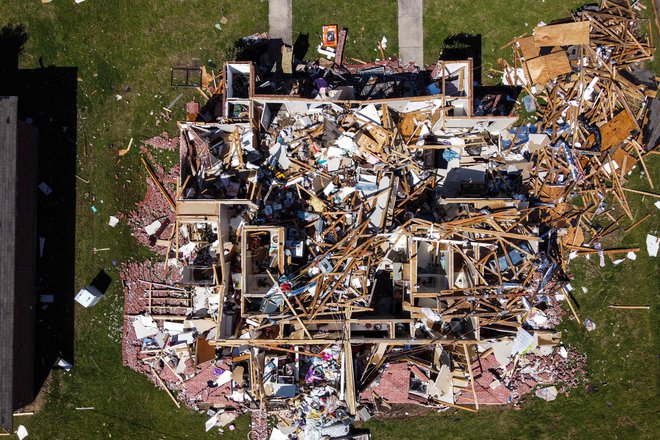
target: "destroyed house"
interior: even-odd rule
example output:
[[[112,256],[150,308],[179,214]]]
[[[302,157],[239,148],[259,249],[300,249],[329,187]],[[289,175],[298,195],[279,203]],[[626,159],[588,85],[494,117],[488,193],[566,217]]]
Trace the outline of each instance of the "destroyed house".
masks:
[[[435,95],[459,96],[467,94],[467,85],[471,83],[471,68],[465,70],[460,63],[448,62],[443,72],[422,69],[411,64],[403,65],[394,60],[385,60],[381,62],[350,65],[338,59],[335,63],[323,58],[308,62],[298,58],[304,57],[294,43],[294,48],[282,44],[282,40],[274,39],[245,38],[243,50],[239,55],[242,61],[229,62],[230,66],[225,68],[224,79],[227,83],[227,98],[247,98],[248,94],[263,96],[288,96],[292,98],[315,98],[339,100],[366,100]],[[462,61],[464,65],[472,61]]]
[[[641,127],[656,91],[618,79],[629,63],[650,57],[653,50],[629,6],[606,0],[573,16],[580,33],[561,32],[562,23],[537,27],[538,34],[514,40],[514,67],[505,65],[503,83],[525,87],[550,101],[524,99],[538,116],[538,122],[513,126],[519,118],[508,114],[501,94],[474,93],[471,61],[441,61],[422,72],[389,60],[336,70],[330,65],[308,65],[289,77],[273,75],[268,63],[228,62],[207,106],[178,124],[180,160],[168,224],[148,233],[166,259],[128,280],[126,342],[133,368],[150,374],[178,405],[179,400],[201,411],[218,410],[207,423],[224,425],[241,411],[250,410],[263,438],[268,438],[268,414],[279,417],[274,435],[310,438],[347,436],[352,422],[395,404],[420,404],[438,410],[458,408],[474,412],[484,405],[516,404],[529,392],[549,401],[577,383],[587,360],[576,350],[562,346],[557,328],[568,312],[589,331],[596,325],[580,318],[570,296],[568,262],[576,256],[598,254],[602,266],[605,256],[625,252],[632,261],[638,248],[603,250],[600,240],[618,229],[610,208],[617,202],[632,221],[622,184],[634,163],[644,165]],[[618,37],[604,35],[602,28],[616,22]],[[630,40],[630,50],[621,49],[618,39]],[[601,213],[613,222],[600,228]],[[585,206],[572,203],[579,195]],[[589,112],[576,111],[575,102]]]
[[[323,365],[319,380],[336,389],[339,401],[345,402],[347,417],[356,413],[359,391],[372,383],[386,349],[413,345],[427,368],[443,359],[445,369],[467,387],[471,378],[465,360],[480,338],[481,328],[497,313],[485,313],[481,319],[465,292],[488,282],[494,292],[502,286],[496,266],[498,244],[513,241],[512,248],[529,249],[537,241],[531,231],[509,232],[494,243],[469,243],[468,237],[481,231],[454,229],[433,232],[433,222],[442,219],[437,205],[434,213],[417,205],[420,200],[444,200],[447,211],[467,205],[515,208],[521,203],[491,187],[497,179],[506,180],[506,172],[487,167],[487,158],[500,148],[499,136],[516,118],[472,116],[472,69],[469,61],[439,62],[433,72],[432,94],[360,101],[349,88],[335,89],[322,98],[259,94],[252,63],[225,63],[224,118],[214,123],[180,122],[180,178],[171,246],[183,269],[182,285],[191,285],[192,302],[209,314],[215,327],[205,338],[212,346],[232,352],[247,345],[254,348],[245,359],[245,380],[252,394],[281,409],[285,400],[314,389],[314,365]],[[396,228],[393,219],[400,218],[407,198],[421,215]],[[491,334],[506,333],[505,323],[486,328]],[[408,190],[423,179],[428,183],[416,194]],[[439,182],[455,189],[443,199]],[[455,309],[436,324],[437,313]],[[455,404],[452,388],[443,401]],[[468,320],[459,319],[468,312],[474,314]],[[454,169],[468,176],[454,176]]]

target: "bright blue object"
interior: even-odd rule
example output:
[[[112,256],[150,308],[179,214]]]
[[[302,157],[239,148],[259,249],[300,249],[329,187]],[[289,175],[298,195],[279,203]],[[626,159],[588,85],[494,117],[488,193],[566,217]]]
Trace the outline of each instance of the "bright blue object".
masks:
[[[460,159],[460,154],[451,149],[445,149],[443,152],[443,159],[447,161],[448,162],[453,159]]]
[[[441,89],[437,86],[435,82],[434,82],[427,86],[427,90],[430,95],[436,95],[441,94]]]

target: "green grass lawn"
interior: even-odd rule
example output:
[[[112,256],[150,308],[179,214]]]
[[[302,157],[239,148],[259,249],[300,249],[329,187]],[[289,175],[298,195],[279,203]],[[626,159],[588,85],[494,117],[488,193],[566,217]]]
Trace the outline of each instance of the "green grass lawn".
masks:
[[[102,268],[115,279],[104,299],[92,310],[76,309],[75,367],[71,374],[56,372],[44,410],[34,417],[15,419],[28,427],[31,439],[153,439],[216,438],[214,433],[204,434],[204,417],[183,409],[176,410],[167,396],[144,377],[122,366],[120,345],[123,295],[113,260],[141,259],[149,255],[131,236],[125,223],[113,229],[107,226],[109,215],[128,210],[143,196],[146,185],[136,146],[117,163],[117,149],[125,148],[132,136],[135,143],[166,131],[174,134],[175,122],[156,124],[158,112],[182,91],[169,87],[169,67],[199,62],[219,65],[231,55],[236,38],[268,29],[267,2],[192,0],[89,0],[76,6],[72,0],[56,0],[43,6],[38,0],[1,0],[0,24],[25,23],[30,37],[20,64],[24,68],[38,67],[40,57],[46,65],[79,67],[78,112],[78,175],[91,180],[88,185],[78,181],[76,285],[83,286]],[[599,269],[595,259],[574,261],[576,294],[582,316],[590,317],[599,327],[589,334],[572,322],[565,323],[565,340],[580,347],[589,355],[589,380],[598,391],[590,394],[580,389],[549,404],[532,398],[520,411],[488,410],[475,415],[454,412],[403,421],[371,422],[367,424],[376,439],[397,438],[652,438],[658,426],[655,410],[657,406],[658,300],[658,262],[645,256],[644,238],[647,231],[658,231],[660,223],[651,199],[630,195],[636,219],[649,212],[655,215],[623,239],[625,245],[641,245],[637,261]],[[425,1],[425,58],[433,63],[446,36],[459,31],[482,34],[484,61],[493,63],[498,56],[509,56],[509,50],[498,54],[498,47],[542,21],[565,17],[578,1]],[[295,0],[293,30],[310,33],[310,57],[315,49],[322,24],[334,23],[350,28],[346,56],[371,60],[381,55],[373,50],[383,34],[390,40],[386,55],[397,53],[396,1],[347,2],[337,3]],[[652,311],[614,311],[605,307],[616,302],[652,304]],[[184,96],[174,108],[173,120],[184,118],[183,103],[200,97],[193,91],[183,90]],[[247,420],[242,418],[238,430],[226,438],[246,438]],[[176,154],[156,155],[166,167],[175,161]],[[660,184],[657,159],[650,161],[655,183]],[[631,187],[648,189],[635,171]],[[224,16],[229,20],[220,31],[213,26]],[[88,144],[88,157],[81,154],[85,137]],[[95,407],[95,411],[75,411],[78,406]],[[92,248],[112,248],[94,255]],[[95,215],[89,207],[93,204],[100,209]],[[578,286],[589,286],[585,295]]]
[[[510,59],[511,49],[500,51],[500,47],[506,44],[514,38],[525,33],[531,35],[534,28],[539,21],[549,22],[571,16],[571,11],[586,2],[579,0],[538,0],[534,1],[518,0],[460,0],[456,1],[434,0],[424,0],[424,7],[424,57],[427,64],[435,62],[439,57],[444,41],[449,35],[461,33],[480,34],[482,39],[482,66],[484,83],[493,83],[493,80],[486,77],[486,72],[491,68],[497,69],[497,59],[502,57]]]
[[[397,1],[393,0],[349,1],[333,2],[318,0],[293,0],[293,40],[297,39],[298,33],[309,34],[310,48],[308,52],[308,58],[313,58],[317,56],[316,48],[321,41],[322,25],[333,24],[348,28],[348,35],[344,58],[346,63],[355,63],[350,58],[356,58],[365,61],[372,61],[382,56],[376,45],[384,35],[388,40],[385,52],[386,57],[392,56],[398,53]]]

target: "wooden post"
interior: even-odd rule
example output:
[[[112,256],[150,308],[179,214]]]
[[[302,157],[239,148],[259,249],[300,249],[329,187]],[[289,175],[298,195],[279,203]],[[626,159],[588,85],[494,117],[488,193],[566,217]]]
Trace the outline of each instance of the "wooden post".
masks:
[[[173,395],[162,379],[159,376],[156,372],[152,366],[151,369],[150,367],[151,372],[157,380],[158,382],[161,386],[167,393],[170,398],[175,404],[177,408],[180,408],[180,404]]]
[[[464,353],[466,360],[467,367],[469,372],[471,389],[473,394],[475,406],[475,409],[478,410],[479,408],[478,398],[477,397],[474,385],[474,377],[473,372],[471,366],[471,361],[467,347],[467,344],[461,344],[463,345]]]
[[[612,309],[631,310],[650,310],[650,306],[646,305],[618,305],[612,304],[608,307]]]
[[[176,206],[173,200],[162,184],[159,180],[150,164],[146,160],[142,155],[141,160],[150,177],[154,183],[161,193],[163,195],[173,211],[176,212]]]

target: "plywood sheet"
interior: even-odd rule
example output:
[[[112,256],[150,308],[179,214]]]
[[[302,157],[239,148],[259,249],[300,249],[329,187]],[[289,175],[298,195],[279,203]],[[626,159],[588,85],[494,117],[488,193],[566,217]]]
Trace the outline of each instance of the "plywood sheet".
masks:
[[[542,26],[534,28],[533,42],[535,47],[558,46],[578,45],[583,44],[589,44],[589,23],[585,21],[583,22],[576,22]]]
[[[602,144],[601,142],[601,151],[606,151],[612,147],[616,146],[626,139],[636,128],[635,122],[626,110],[622,110],[613,118],[602,126],[600,127]]]
[[[178,201],[176,205],[176,212],[178,216],[200,216],[213,217],[219,215],[219,205],[218,201],[195,200],[191,201]]]
[[[612,159],[618,164],[620,168],[623,168],[623,174],[628,173],[636,163],[637,159],[632,156],[625,151],[621,148],[618,148],[612,156]]]
[[[526,61],[526,66],[533,84],[545,85],[550,80],[560,75],[571,72],[571,67],[567,56],[564,51],[559,51],[557,52],[531,59]]]
[[[208,342],[204,337],[198,337],[197,342],[197,359],[196,365],[198,365],[214,359],[216,358],[215,347]]]
[[[399,131],[403,136],[407,138],[413,135],[415,131],[416,127],[415,120],[419,121],[424,119],[430,112],[424,111],[416,111],[402,114],[401,119],[398,125]]]
[[[527,60],[535,58],[540,55],[540,48],[537,48],[534,44],[534,37],[532,36],[521,38],[517,40],[522,56]]]
[[[541,55],[541,47],[536,47],[534,44],[534,36],[528,36],[517,40],[518,45],[521,51],[522,57],[528,60],[535,58]],[[550,49],[550,53],[554,53],[563,50],[558,46]],[[544,48],[544,53],[548,54],[547,53],[548,48]]]

